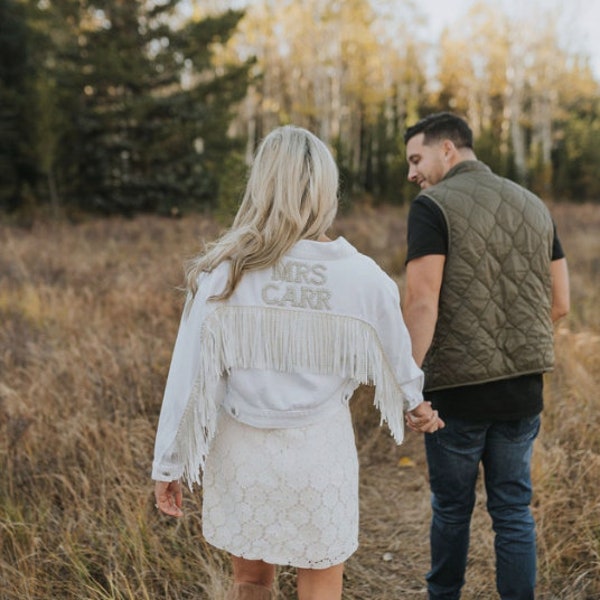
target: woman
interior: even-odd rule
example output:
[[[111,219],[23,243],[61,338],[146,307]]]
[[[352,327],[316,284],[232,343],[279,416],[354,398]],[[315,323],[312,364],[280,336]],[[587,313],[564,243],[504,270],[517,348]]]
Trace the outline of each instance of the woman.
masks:
[[[232,554],[234,582],[227,599],[270,599],[276,564],[297,566],[299,600],[340,600],[344,561],[356,550],[358,535],[358,461],[348,401],[360,382],[376,384],[375,402],[398,444],[402,441],[404,412],[409,412],[411,428],[431,432],[444,425],[422,396],[422,373],[412,359],[410,341],[400,312],[397,286],[372,260],[361,254],[342,237],[332,240],[326,236],[337,210],[338,172],[329,150],[317,137],[303,129],[287,125],[271,132],[260,145],[252,167],[243,200],[231,229],[188,266],[187,278],[188,296],[172,358],[157,433],[153,471],[157,507],[169,516],[182,517],[181,479],[203,484],[203,534],[209,543]]]

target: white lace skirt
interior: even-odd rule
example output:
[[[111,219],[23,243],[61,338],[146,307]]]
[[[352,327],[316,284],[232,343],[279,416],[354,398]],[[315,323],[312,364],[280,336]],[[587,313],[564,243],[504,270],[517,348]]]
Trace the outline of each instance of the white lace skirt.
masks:
[[[317,424],[306,427],[285,429],[259,429],[238,422],[224,412],[220,413],[218,429],[207,459],[203,481],[203,534],[209,543],[234,555],[252,560],[261,559],[268,563],[306,568],[324,568],[344,562],[358,547],[358,461],[350,413],[348,407],[341,407],[339,411]]]

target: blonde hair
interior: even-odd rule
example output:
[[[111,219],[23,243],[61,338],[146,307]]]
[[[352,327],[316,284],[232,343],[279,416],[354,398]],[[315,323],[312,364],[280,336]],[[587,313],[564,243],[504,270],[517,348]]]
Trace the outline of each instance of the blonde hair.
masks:
[[[211,300],[225,300],[232,295],[244,272],[266,268],[276,263],[299,239],[318,239],[330,227],[336,215],[338,204],[338,170],[331,153],[323,142],[307,130],[293,126],[282,126],[269,133],[259,146],[251,169],[242,202],[231,227],[202,254],[190,261],[186,270],[187,288],[192,298],[197,291],[199,275],[203,272],[210,272],[226,259],[232,262],[225,290]]]

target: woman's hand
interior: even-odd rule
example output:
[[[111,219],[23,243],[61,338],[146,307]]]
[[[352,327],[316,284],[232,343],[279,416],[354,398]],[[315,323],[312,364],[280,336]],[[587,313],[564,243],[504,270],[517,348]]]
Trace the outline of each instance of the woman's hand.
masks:
[[[169,482],[161,481],[155,481],[155,494],[156,506],[161,512],[174,517],[183,517],[182,504],[182,490],[179,481],[173,481]]]
[[[438,411],[431,408],[431,402],[425,401],[406,414],[406,423],[409,428],[415,432],[428,433],[432,433],[445,426],[443,420],[439,418]]]

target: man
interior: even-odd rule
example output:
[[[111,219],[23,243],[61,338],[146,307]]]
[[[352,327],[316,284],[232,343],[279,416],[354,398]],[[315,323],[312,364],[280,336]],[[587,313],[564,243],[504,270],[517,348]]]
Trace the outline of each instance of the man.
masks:
[[[427,575],[429,600],[455,600],[460,597],[467,561],[470,521],[475,499],[475,486],[480,462],[484,469],[488,511],[495,531],[496,585],[502,600],[534,599],[536,568],[535,525],[529,508],[532,493],[530,471],[532,446],[538,432],[542,407],[543,373],[553,368],[553,323],[569,310],[569,286],[567,264],[550,215],[542,200],[522,187],[496,175],[475,157],[471,130],[465,121],[449,113],[438,113],[423,119],[405,132],[410,181],[420,185],[421,192],[411,205],[408,221],[408,248],[403,313],[412,339],[414,359],[425,370],[425,395],[447,426],[425,438],[432,498],[431,569]]]

